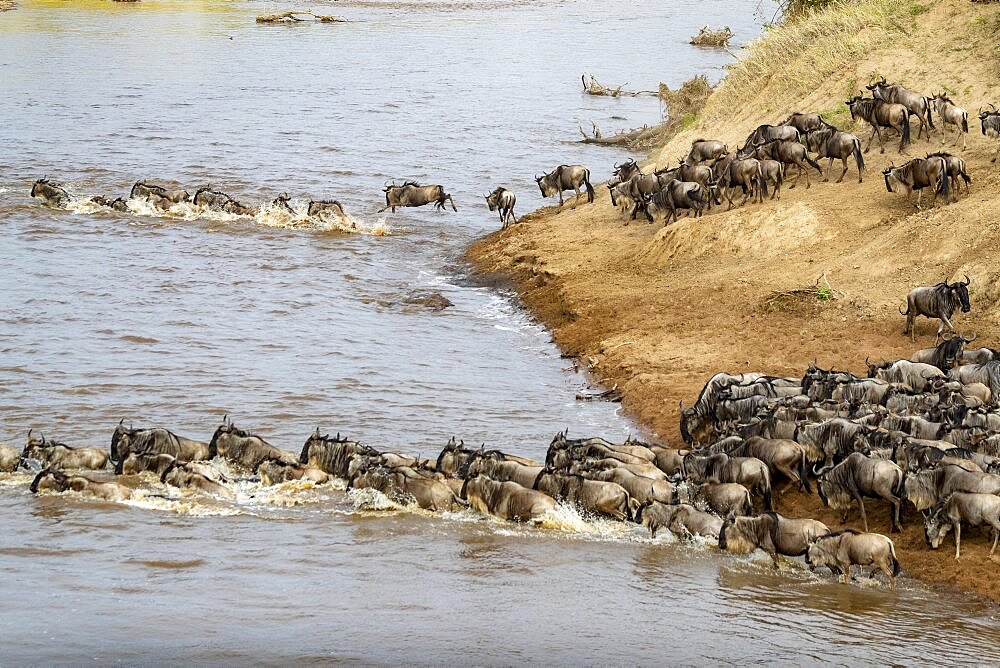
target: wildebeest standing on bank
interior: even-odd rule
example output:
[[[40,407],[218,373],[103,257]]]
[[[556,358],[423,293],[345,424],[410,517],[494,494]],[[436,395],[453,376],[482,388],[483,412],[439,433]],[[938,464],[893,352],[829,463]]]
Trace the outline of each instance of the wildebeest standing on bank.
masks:
[[[961,526],[963,521],[973,527],[986,525],[992,529],[993,539],[990,555],[992,557],[1000,540],[1000,496],[992,494],[958,492],[953,494],[940,505],[925,521],[925,540],[932,549],[937,549],[950,529],[954,529],[956,549],[955,558],[960,559]]]
[[[450,202],[453,210],[458,211],[450,194],[446,193],[442,185],[421,185],[414,181],[406,181],[401,186],[394,183],[386,184],[384,189],[386,206],[378,210],[381,212],[390,209],[394,214],[397,207],[419,207],[434,202],[436,210],[444,210],[445,202]]]
[[[969,298],[968,286],[972,280],[965,274],[965,282],[949,283],[945,281],[934,286],[918,287],[910,291],[907,297],[907,307],[906,311],[900,310],[901,314],[907,316],[906,324],[903,334],[911,334],[911,341],[915,341],[914,319],[919,315],[931,318],[936,318],[941,320],[937,333],[937,337],[941,336],[946,325],[952,333],[957,333],[950,320],[956,309],[960,307],[963,313],[968,313],[971,309]]]
[[[754,144],[753,146],[757,159],[769,158],[785,165],[794,165],[799,167],[794,181],[788,188],[794,188],[802,174],[805,174],[807,182],[806,189],[811,188],[808,167],[815,168],[823,177],[823,172],[819,164],[809,157],[805,146],[796,141],[792,141],[781,139],[774,139],[762,143]]]
[[[782,125],[788,125],[797,129],[801,135],[822,128],[826,123],[819,114],[815,114],[794,112],[780,124]]]
[[[862,183],[865,166],[859,137],[851,133],[843,132],[832,126],[826,126],[820,129],[805,134],[806,144],[810,150],[817,153],[817,159],[828,158],[828,170],[823,180],[828,181],[831,176],[834,158],[842,161],[843,170],[836,182],[841,183],[848,170],[848,159],[853,155],[858,171],[858,182]]]
[[[936,203],[938,194],[943,195],[946,204],[951,200],[947,163],[942,157],[929,157],[927,158],[915,158],[898,167],[891,164],[883,170],[883,174],[887,191],[891,193],[902,192],[908,199],[913,190],[918,192],[916,206],[919,210],[923,189],[927,187],[933,188],[934,193],[932,204]]]
[[[63,208],[67,206],[71,200],[71,196],[61,185],[50,181],[46,178],[42,178],[35,181],[30,192],[31,197],[39,199],[43,205],[52,207]]]
[[[904,492],[904,473],[896,463],[883,460],[870,458],[859,452],[854,452],[833,468],[822,471],[816,485],[822,502],[834,510],[843,511],[844,521],[852,503],[857,502],[865,531],[868,531],[867,515],[864,504],[864,497],[887,500],[892,506],[891,529],[900,530],[900,514],[902,499]]]
[[[884,145],[880,128],[892,128],[898,130],[901,135],[901,139],[898,150],[901,152],[911,142],[910,133],[909,111],[903,105],[890,103],[874,99],[865,99],[859,94],[846,102],[853,120],[860,118],[871,125],[873,130],[864,150],[867,154],[873,140],[877,135],[880,143],[880,152],[884,154]]]
[[[558,194],[560,207],[564,204],[563,191],[573,190],[576,196],[574,206],[579,198],[581,186],[585,187],[589,204],[594,202],[594,191],[590,179],[590,170],[581,165],[560,165],[549,173],[541,176],[535,176],[535,180],[539,187],[542,196],[546,198]]]
[[[506,229],[508,226],[517,222],[514,212],[514,207],[516,203],[516,196],[512,191],[500,186],[489,194],[484,196],[490,211],[497,211],[502,225],[502,229]]]
[[[693,164],[710,161],[714,163],[728,155],[728,146],[721,141],[713,140],[697,139],[692,142],[691,148],[684,161]]]
[[[955,156],[947,152],[934,152],[926,155],[926,158],[939,157],[945,160],[947,175],[951,182],[951,189],[957,199],[960,185],[959,178],[964,182],[966,194],[970,192],[971,179],[966,170],[966,163],[961,157]]]
[[[991,110],[980,110],[979,117],[981,124],[981,129],[984,136],[995,138],[1000,136],[1000,111],[992,104],[990,104]],[[990,162],[995,162],[1000,155],[1000,144],[998,144],[997,150]]]
[[[915,116],[920,124],[917,139],[919,139],[922,131],[930,140],[930,129],[934,129],[931,99],[909,90],[902,86],[895,84],[888,84],[884,77],[874,83],[866,86],[876,100],[899,104],[906,108],[911,116]]]
[[[931,99],[941,120],[942,144],[946,144],[948,124],[956,126],[956,135],[954,145],[958,144],[959,137],[962,137],[962,150],[966,149],[969,129],[968,124],[968,112],[964,109],[957,107],[947,95],[943,92],[935,95]]]

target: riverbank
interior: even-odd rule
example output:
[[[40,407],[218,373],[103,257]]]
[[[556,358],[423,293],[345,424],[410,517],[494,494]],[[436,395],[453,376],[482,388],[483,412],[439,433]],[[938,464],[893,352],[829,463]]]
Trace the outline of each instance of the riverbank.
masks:
[[[974,182],[971,193],[950,206],[918,211],[901,196],[886,193],[880,171],[892,161],[903,162],[893,146],[867,153],[865,181],[859,185],[852,168],[842,184],[822,183],[782,190],[781,199],[677,222],[669,227],[624,222],[601,185],[594,205],[543,208],[471,245],[467,256],[481,274],[496,274],[512,282],[529,308],[550,330],[564,353],[579,358],[596,378],[621,390],[624,410],[671,444],[679,444],[678,403],[691,403],[709,376],[718,371],[757,370],[798,377],[810,362],[863,372],[865,357],[907,358],[915,348],[933,345],[933,329],[927,320],[918,324],[918,344],[901,335],[903,320],[897,310],[911,287],[969,274],[974,311],[960,316],[955,325],[995,348],[1000,316],[1000,225],[995,218],[1000,170],[989,161],[997,145],[980,134],[975,110],[989,102],[1000,102],[1000,56],[992,36],[1000,25],[1000,7],[950,0],[926,3],[873,0],[833,8],[771,30],[734,65],[690,128],[650,154],[646,166],[674,164],[696,137],[718,138],[735,147],[757,124],[778,122],[794,111],[821,111],[830,122],[850,130],[852,120],[843,102],[878,73],[932,95],[947,85],[953,99],[971,112],[968,148],[962,155]],[[911,511],[904,534],[894,537],[906,573],[926,581],[950,584],[1000,602],[999,564],[987,560],[988,546],[978,529],[966,532],[961,563],[955,564],[950,540],[937,552],[924,546],[921,527]],[[810,516],[840,528],[839,516],[822,507],[817,497],[790,492],[779,501],[779,510],[793,516]],[[942,149],[939,132],[929,141],[921,138],[909,151],[911,157]],[[880,508],[871,529],[886,531],[887,514]],[[853,129],[866,142],[868,134],[857,125]],[[596,176],[611,169],[590,166]]]

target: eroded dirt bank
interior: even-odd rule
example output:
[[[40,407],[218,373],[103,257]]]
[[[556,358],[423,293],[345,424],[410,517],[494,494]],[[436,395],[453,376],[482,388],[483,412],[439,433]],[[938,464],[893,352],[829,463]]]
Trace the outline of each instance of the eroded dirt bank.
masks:
[[[901,334],[904,318],[897,311],[910,287],[971,276],[973,312],[959,317],[955,326],[987,345],[1000,348],[1000,167],[990,161],[997,143],[980,135],[976,111],[987,102],[1000,102],[1000,52],[984,32],[1000,25],[1000,7],[950,0],[920,4],[878,1],[862,3],[770,31],[710,98],[696,125],[650,156],[647,166],[674,165],[696,136],[722,139],[735,147],[757,124],[778,122],[794,111],[821,111],[832,122],[868,140],[862,125],[853,126],[843,102],[878,73],[929,95],[947,86],[956,102],[971,111],[968,150],[961,152],[973,180],[972,191],[953,204],[920,211],[900,196],[886,193],[881,173],[884,166],[941,149],[940,133],[918,141],[901,157],[894,142],[880,155],[876,142],[868,155],[864,182],[859,184],[853,166],[842,184],[820,183],[782,190],[781,199],[682,220],[668,227],[626,221],[612,206],[603,185],[594,204],[543,209],[471,245],[467,255],[479,272],[508,278],[566,353],[580,358],[596,378],[622,389],[624,409],[671,444],[679,444],[678,403],[692,403],[707,378],[717,371],[757,370],[799,377],[810,361],[863,373],[865,357],[907,358],[914,349],[934,344],[930,321],[919,321],[916,345]],[[951,537],[938,552],[925,547],[918,515],[910,510],[903,535],[894,537],[906,573],[924,580],[952,584],[1000,602],[1000,564],[988,560],[988,543],[979,529],[963,532],[963,559],[955,563]],[[781,513],[819,518],[833,527],[842,527],[839,516],[823,508],[818,498],[790,491],[778,502]],[[813,34],[811,45],[779,71],[758,64],[762,51],[797,37],[789,31]],[[863,15],[838,15],[878,10],[882,28],[860,42],[850,22],[869,20]],[[884,509],[877,508],[871,530],[887,532],[889,523]],[[801,68],[816,79],[784,76]],[[610,175],[610,166],[590,166],[594,174]],[[860,525],[855,512],[847,526]]]

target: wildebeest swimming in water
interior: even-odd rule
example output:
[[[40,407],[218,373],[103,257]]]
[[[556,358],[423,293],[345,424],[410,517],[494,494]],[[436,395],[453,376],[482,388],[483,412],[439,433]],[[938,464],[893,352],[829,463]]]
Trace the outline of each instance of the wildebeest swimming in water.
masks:
[[[590,181],[590,170],[581,165],[560,165],[548,174],[534,177],[543,197],[548,197],[558,194],[560,207],[564,204],[563,191],[574,190],[576,197],[574,201],[574,206],[579,198],[581,186],[585,187],[589,203],[594,203],[594,190]]]
[[[463,486],[461,496],[469,502],[470,506],[480,512],[508,520],[540,523],[544,516],[556,508],[556,503],[553,498],[541,492],[527,488],[515,482],[497,482],[481,475],[467,478]]]
[[[175,204],[187,201],[190,196],[186,190],[182,189],[168,189],[162,186],[154,184],[148,184],[144,181],[140,180],[135,183],[130,192],[129,199],[143,199],[148,201],[158,208],[164,210],[168,209]]]
[[[6,445],[0,445],[0,472],[12,472],[17,469],[21,462],[21,453],[15,447]]]
[[[639,507],[635,516],[635,521],[650,530],[651,537],[655,538],[659,529],[666,528],[679,539],[688,539],[698,536],[703,536],[718,539],[723,523],[722,519],[708,512],[701,511],[689,504],[683,504],[670,505],[654,501]]]
[[[232,422],[225,420],[216,430],[209,445],[209,457],[213,458],[218,455],[223,457],[228,461],[239,465],[251,471],[258,467],[261,463],[269,459],[274,459],[295,464],[296,460],[293,454],[279,449],[257,436],[237,428]]]
[[[120,483],[112,481],[98,481],[86,476],[67,474],[61,471],[47,468],[39,472],[31,483],[30,489],[34,494],[43,491],[51,491],[59,493],[73,491],[111,501],[118,501],[130,498],[132,493],[130,488]]]
[[[175,461],[160,474],[161,482],[180,488],[193,488],[228,499],[236,498],[234,492],[223,485],[219,481],[208,475],[202,470],[188,462]]]
[[[813,519],[792,519],[773,512],[766,512],[756,517],[731,517],[725,521],[719,535],[719,547],[723,550],[735,552],[751,552],[756,549],[761,549],[771,557],[775,566],[778,566],[778,555],[793,557],[804,555],[810,544],[818,538],[830,533],[830,529],[823,523]]]
[[[330,481],[330,475],[317,468],[304,466],[299,463],[292,463],[276,459],[267,459],[259,464],[255,472],[259,475],[263,485],[274,485],[285,482],[304,480],[319,484],[323,484]]]
[[[949,284],[947,280],[934,286],[918,287],[911,290],[907,297],[907,307],[905,311],[900,309],[901,314],[907,316],[906,325],[903,334],[911,334],[911,341],[915,341],[914,321],[918,315],[941,320],[936,336],[940,338],[946,326],[952,333],[957,333],[950,320],[956,309],[961,308],[962,313],[968,313],[971,309],[968,289],[971,279],[965,274],[965,280]]]
[[[112,461],[116,462],[119,470],[123,460],[131,453],[167,454],[181,460],[194,461],[211,459],[209,444],[177,435],[163,428],[143,428],[139,429],[123,427],[123,418],[116,427],[112,435],[110,450]]]
[[[90,197],[90,202],[113,210],[119,212],[127,213],[129,210],[126,200],[120,197],[112,200],[100,195]]]
[[[45,206],[60,208],[65,208],[71,200],[69,193],[60,185],[45,178],[36,180],[30,192],[31,197],[39,199]]]
[[[37,459],[46,467],[94,469],[104,469],[109,461],[108,453],[99,448],[93,447],[71,447],[55,441],[48,441],[42,434],[40,438],[31,437],[33,431],[29,430],[26,444],[21,454],[22,460],[29,459]]]
[[[445,202],[450,202],[453,210],[458,211],[450,194],[446,193],[442,185],[421,185],[414,181],[406,181],[402,185],[386,184],[384,189],[386,205],[378,211],[381,212],[390,209],[394,214],[397,207],[420,207],[434,202],[436,210],[444,210]]]
[[[251,207],[246,206],[240,203],[227,194],[213,189],[210,185],[198,190],[192,200],[193,204],[203,207],[209,210],[245,216],[252,216],[256,211]]]

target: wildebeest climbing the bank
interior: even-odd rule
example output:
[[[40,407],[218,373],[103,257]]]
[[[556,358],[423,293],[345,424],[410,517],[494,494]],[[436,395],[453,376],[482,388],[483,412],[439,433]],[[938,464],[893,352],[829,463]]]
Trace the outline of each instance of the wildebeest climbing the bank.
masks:
[[[937,337],[941,336],[945,326],[954,334],[956,331],[950,320],[956,310],[960,308],[963,313],[969,313],[971,308],[968,286],[972,280],[965,274],[965,280],[952,283],[945,281],[933,286],[918,287],[911,290],[907,296],[906,310],[900,309],[900,313],[907,317],[903,335],[911,334],[911,341],[915,341],[914,323],[917,316],[939,319],[940,323],[937,332]]]

